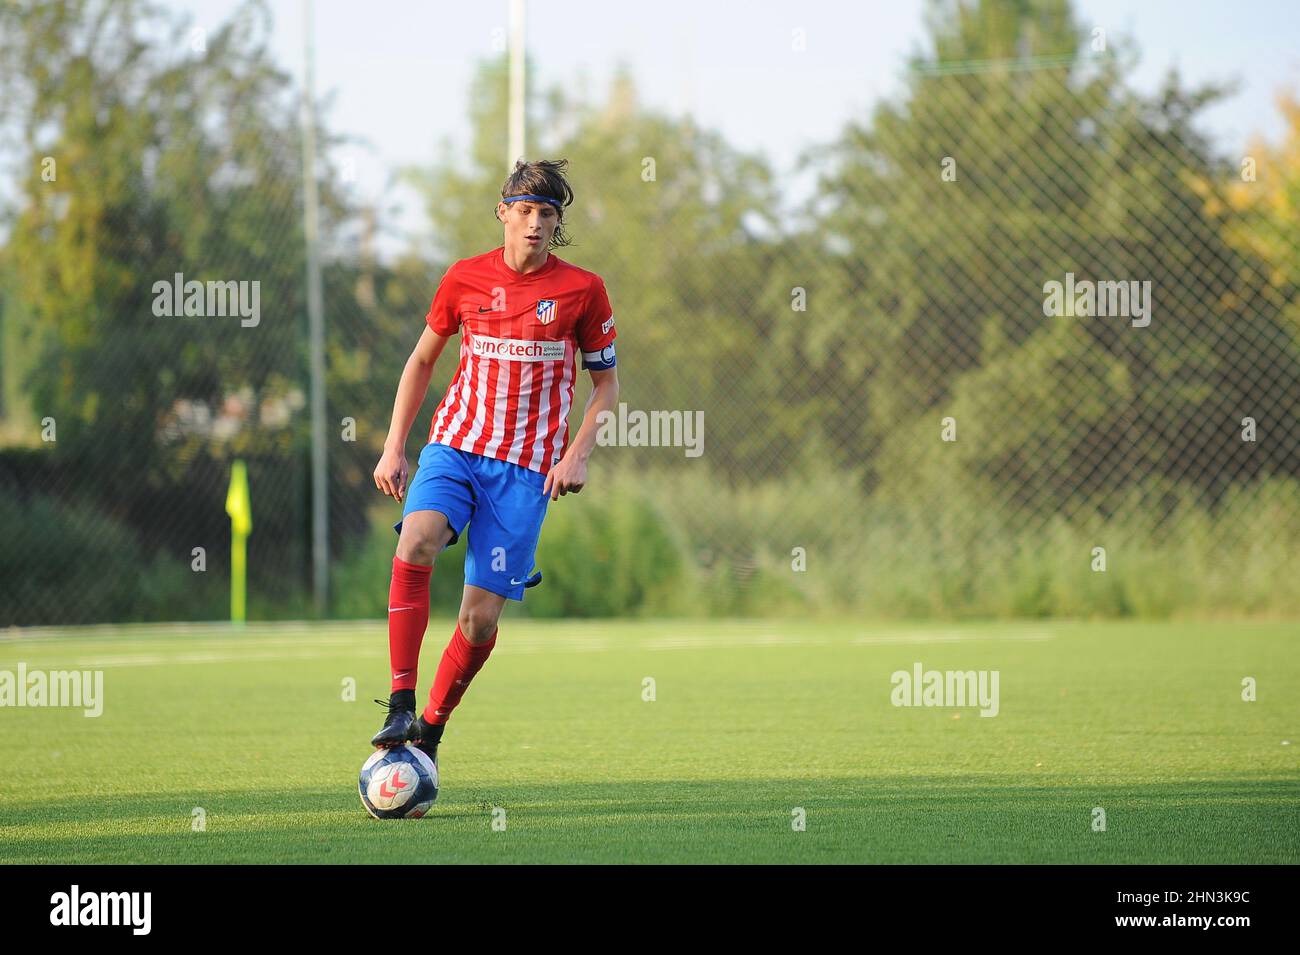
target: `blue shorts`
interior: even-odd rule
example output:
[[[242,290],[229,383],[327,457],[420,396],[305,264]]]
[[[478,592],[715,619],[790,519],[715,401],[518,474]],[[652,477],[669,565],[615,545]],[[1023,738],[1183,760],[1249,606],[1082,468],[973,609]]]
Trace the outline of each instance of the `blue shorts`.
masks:
[[[468,452],[437,442],[428,444],[420,454],[417,469],[409,487],[403,511],[403,519],[413,511],[436,510],[445,515],[453,535],[447,546],[457,543],[464,528],[469,524],[464,582],[514,600],[522,600],[524,588],[541,582],[541,573],[533,574],[533,563],[543,521],[550,498],[543,491],[545,475],[513,463]],[[400,535],[403,520],[393,526]]]

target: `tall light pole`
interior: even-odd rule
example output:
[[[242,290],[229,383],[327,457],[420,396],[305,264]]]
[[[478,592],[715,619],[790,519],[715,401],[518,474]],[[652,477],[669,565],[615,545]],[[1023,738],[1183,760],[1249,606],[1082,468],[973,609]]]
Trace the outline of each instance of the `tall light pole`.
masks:
[[[511,170],[518,159],[525,157],[526,144],[525,139],[526,124],[525,109],[525,70],[526,64],[525,41],[525,0],[510,0],[509,81],[508,133],[507,171]]]
[[[319,253],[319,219],[315,159],[316,140],[314,122],[314,53],[312,0],[304,0],[304,33],[305,41],[304,86],[301,109],[303,165],[304,228],[306,251],[306,284],[309,327],[309,357],[312,491],[312,553],[314,606],[318,617],[324,616],[328,606],[328,493],[326,461],[325,382],[325,357],[322,280]]]

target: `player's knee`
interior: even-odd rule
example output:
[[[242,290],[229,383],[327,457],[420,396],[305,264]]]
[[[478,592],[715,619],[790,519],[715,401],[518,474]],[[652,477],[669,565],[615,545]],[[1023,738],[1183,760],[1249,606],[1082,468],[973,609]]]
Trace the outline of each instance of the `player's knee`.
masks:
[[[497,614],[488,608],[472,607],[462,607],[459,614],[458,623],[461,632],[469,643],[476,645],[487,643],[497,628]]]
[[[396,553],[401,560],[428,565],[433,565],[437,556],[447,545],[453,534],[444,517],[440,513],[420,511],[411,515],[403,522]]]
[[[428,565],[434,565],[437,554],[441,551],[441,542],[433,534],[416,530],[412,530],[411,534],[403,533],[399,539],[396,554],[400,559],[407,562]]]

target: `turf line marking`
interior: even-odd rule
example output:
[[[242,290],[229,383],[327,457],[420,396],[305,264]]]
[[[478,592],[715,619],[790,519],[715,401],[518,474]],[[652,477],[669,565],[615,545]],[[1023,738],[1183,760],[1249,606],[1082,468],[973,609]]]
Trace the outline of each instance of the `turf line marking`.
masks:
[[[969,634],[958,631],[924,632],[854,637],[851,642],[856,645],[887,645],[917,643],[945,643],[1011,641],[1040,642],[1055,639],[1055,634],[1042,631],[1023,633],[1008,632],[987,634]]]
[[[954,631],[918,631],[855,636],[849,639],[808,635],[764,633],[721,634],[633,639],[575,635],[521,636],[499,646],[500,653],[527,655],[543,653],[587,653],[623,650],[655,652],[689,650],[747,649],[775,647],[876,646],[997,642],[1041,642],[1055,639],[1055,634],[1046,631],[977,633]],[[74,667],[85,669],[224,663],[257,663],[286,660],[327,658],[355,654],[379,653],[387,644],[381,635],[355,633],[289,639],[284,636],[243,644],[222,639],[203,649],[156,650],[134,653],[97,653],[75,657]]]

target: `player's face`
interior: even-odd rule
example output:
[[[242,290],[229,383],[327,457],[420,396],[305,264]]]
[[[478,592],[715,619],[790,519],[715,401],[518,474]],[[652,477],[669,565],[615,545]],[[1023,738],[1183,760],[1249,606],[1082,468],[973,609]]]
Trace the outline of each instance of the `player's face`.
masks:
[[[522,200],[512,203],[498,203],[498,215],[504,225],[504,240],[506,245],[513,248],[516,259],[537,258],[544,259],[552,237],[559,223],[558,212],[551,204],[527,200]]]

